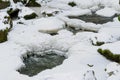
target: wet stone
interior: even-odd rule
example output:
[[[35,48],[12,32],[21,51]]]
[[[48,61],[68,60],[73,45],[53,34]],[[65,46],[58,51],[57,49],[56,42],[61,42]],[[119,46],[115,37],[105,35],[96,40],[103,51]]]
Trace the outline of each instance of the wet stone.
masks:
[[[91,14],[93,15],[88,15],[74,16],[68,16],[69,18],[74,19],[80,19],[86,22],[92,22],[96,24],[103,24],[111,21],[112,22],[114,17],[117,15],[111,16],[113,17],[108,17],[100,16],[96,14]]]
[[[19,73],[27,75],[31,77],[38,74],[40,72],[47,69],[50,69],[59,65],[63,63],[63,62],[66,57],[62,55],[59,55],[54,52],[51,51],[51,52],[48,53],[48,52],[42,55],[38,55],[33,53],[34,54],[29,53],[31,54],[27,53],[27,57],[23,57],[23,63],[26,65],[17,70]]]

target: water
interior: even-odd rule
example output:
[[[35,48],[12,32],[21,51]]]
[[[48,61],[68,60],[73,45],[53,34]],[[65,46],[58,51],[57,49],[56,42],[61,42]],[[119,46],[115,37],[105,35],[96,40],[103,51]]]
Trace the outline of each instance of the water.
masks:
[[[86,22],[92,22],[96,24],[103,24],[108,22],[113,21],[113,19],[116,15],[111,17],[107,17],[101,16],[94,14],[90,15],[86,15],[76,16],[69,16],[69,18],[76,19],[74,18],[79,19],[80,19]]]
[[[23,57],[23,61],[25,65],[25,66],[20,68],[18,71],[19,72],[22,74],[24,74],[30,76],[30,77],[35,75],[44,70],[49,69],[50,69],[63,63],[63,61],[65,58],[65,56],[58,55],[54,52],[48,52],[50,53],[45,53],[44,55],[30,54],[26,56],[28,57]]]

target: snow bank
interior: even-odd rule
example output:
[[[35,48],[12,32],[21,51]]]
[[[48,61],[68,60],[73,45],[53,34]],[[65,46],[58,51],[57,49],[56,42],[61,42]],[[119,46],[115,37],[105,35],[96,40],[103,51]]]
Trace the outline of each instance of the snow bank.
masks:
[[[101,9],[96,12],[97,15],[106,16],[107,17],[111,17],[115,15],[117,13],[114,9],[105,7],[104,9]]]
[[[117,41],[120,39],[120,28],[118,27],[104,27],[100,29],[99,32],[92,36],[94,37],[91,37],[91,39],[95,45],[97,41],[98,42],[102,42],[109,43]]]
[[[65,23],[62,21],[54,17],[49,17],[51,18],[44,18],[38,19],[34,21],[33,22],[33,27],[34,27],[38,28],[39,32],[53,33],[57,33],[57,32],[65,27]]]
[[[119,75],[120,77],[120,65],[118,63],[113,62],[109,63],[106,67],[106,72],[108,75],[108,79],[106,80],[119,80],[120,79]]]

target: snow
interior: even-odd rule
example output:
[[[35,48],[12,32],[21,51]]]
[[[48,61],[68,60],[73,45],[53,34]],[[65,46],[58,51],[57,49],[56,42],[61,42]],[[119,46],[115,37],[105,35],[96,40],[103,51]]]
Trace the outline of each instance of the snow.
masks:
[[[48,18],[45,19],[45,18],[38,19],[34,21],[33,20],[33,25],[35,26],[32,26],[38,28],[39,33],[40,32],[53,33],[58,33],[56,32],[64,28],[65,27],[65,23],[62,21],[56,18],[52,17]]]
[[[111,43],[117,41],[119,41],[120,37],[120,27],[116,26],[115,28],[115,26],[111,27],[106,27],[108,26],[104,27],[99,30],[99,34],[94,34],[91,38],[91,39],[93,42],[94,43],[98,42],[96,41],[100,42]]]
[[[119,80],[120,79],[119,75],[120,77],[120,65],[118,63],[113,62],[109,63],[106,67],[106,72],[108,75],[108,79],[106,80]],[[108,74],[113,73],[111,76]]]
[[[96,14],[99,15],[103,16],[110,17],[114,16],[117,12],[113,9],[111,8],[105,7],[105,8],[97,11]]]
[[[27,15],[29,15],[36,12],[33,11],[33,10],[27,7],[22,7],[21,6],[20,11],[18,15],[21,19],[22,18]]]
[[[51,0],[49,1],[45,0],[44,4],[41,0],[40,0],[36,1],[42,4],[41,11],[42,12],[53,13],[51,12],[59,11],[59,13],[51,17],[47,17],[47,16],[44,17],[42,16],[36,19],[26,20],[22,18],[17,20],[13,20],[13,27],[11,31],[9,32],[8,37],[8,41],[4,42],[5,43],[0,43],[0,80],[39,80],[37,79],[44,80],[97,80],[119,80],[120,78],[120,65],[117,63],[108,60],[98,53],[97,50],[100,48],[104,49],[108,49],[115,54],[120,54],[119,52],[120,48],[120,23],[117,18],[114,18],[114,21],[103,24],[98,24],[90,23],[77,19],[69,19],[68,16],[78,16],[86,14],[92,14],[92,11],[97,11],[96,14],[103,16],[110,17],[114,15],[115,13],[119,14],[120,13],[119,8],[119,0]],[[51,69],[47,69],[32,77],[30,77],[26,75],[20,74],[19,72],[15,71],[24,65],[24,64],[21,57],[23,54],[24,56],[27,51],[36,51],[36,54],[40,54],[45,51],[50,51],[48,50],[53,50],[57,52],[57,54],[64,55],[67,57],[62,64]],[[19,14],[20,17],[36,12],[28,7],[21,6],[18,4],[12,4],[12,7],[17,7],[22,10]],[[1,11],[0,12],[0,31],[1,29],[5,29],[8,27],[7,24],[3,24],[4,18],[4,16],[8,15],[5,11],[7,10],[3,10]],[[98,41],[103,42],[105,42],[105,44],[101,46],[96,46],[92,45],[92,42],[95,43]],[[67,29],[71,27],[71,28],[75,28],[75,30],[80,30],[75,34]],[[72,7],[67,4],[72,1],[73,1],[78,5],[74,7]],[[114,75],[109,76],[110,72],[114,72]],[[49,35],[52,33],[56,33],[56,35]],[[18,23],[20,22],[24,23],[22,24]]]
[[[5,22],[8,22],[9,23],[8,19],[4,17],[9,17],[9,15],[5,12],[0,12],[0,30],[3,30],[7,28],[10,28],[10,24],[5,24]]]

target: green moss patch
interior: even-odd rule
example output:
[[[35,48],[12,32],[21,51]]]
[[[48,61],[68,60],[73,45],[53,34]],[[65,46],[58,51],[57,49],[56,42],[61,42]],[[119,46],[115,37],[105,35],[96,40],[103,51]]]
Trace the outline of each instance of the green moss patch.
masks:
[[[8,20],[6,20],[2,23],[7,24],[9,24],[10,28],[7,28],[3,30],[0,30],[0,43],[7,41],[7,37],[8,33],[12,27],[13,25],[12,26],[12,21],[10,17],[8,16],[3,17]]]
[[[98,50],[99,53],[108,59],[112,61],[119,62],[120,62],[120,54],[116,54],[112,53],[109,49],[104,49],[103,51],[100,47]]]
[[[13,0],[15,4],[16,3],[22,1],[20,0]]]
[[[22,3],[27,5],[24,6],[33,7],[41,7],[41,5],[40,4],[35,1],[37,0],[29,0],[28,4],[27,1],[28,0],[12,0],[16,3],[18,2],[22,2]]]
[[[0,9],[2,9],[6,8],[10,6],[10,2],[8,1],[2,1],[0,0]]]
[[[120,16],[119,14],[118,19],[120,22]]]
[[[98,41],[94,44],[95,43],[91,43],[95,46],[100,46],[106,43],[104,42],[100,42]]]
[[[39,5],[35,0],[30,0],[26,5],[26,6],[31,7],[41,7],[40,3]]]
[[[37,17],[37,14],[35,13],[33,13],[29,15],[26,15],[25,14],[24,19],[28,20],[29,19],[33,19]]]
[[[0,43],[7,41],[8,29],[4,30],[0,30]]]
[[[72,7],[76,6],[76,3],[74,2],[69,2],[68,5]]]

